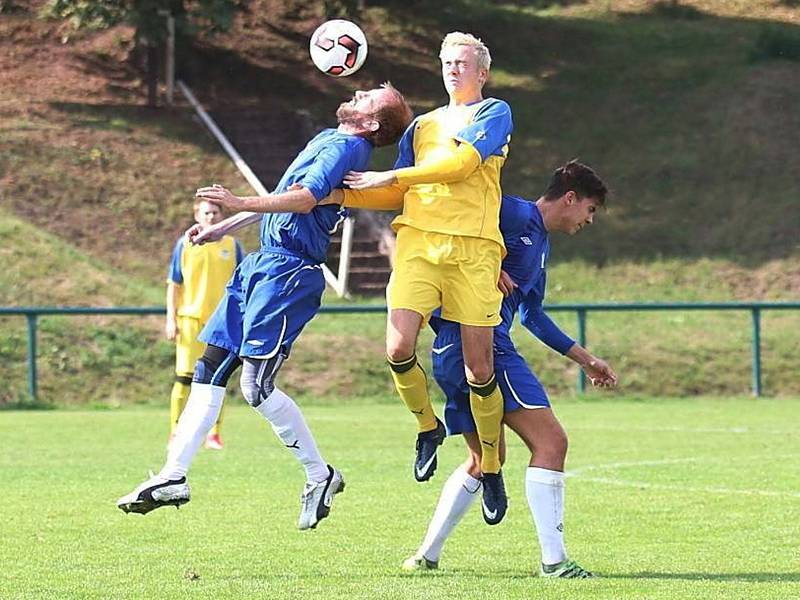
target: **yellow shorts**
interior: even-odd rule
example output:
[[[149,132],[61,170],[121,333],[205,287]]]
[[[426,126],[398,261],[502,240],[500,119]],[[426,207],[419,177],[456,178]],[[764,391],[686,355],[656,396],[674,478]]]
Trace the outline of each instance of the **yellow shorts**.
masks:
[[[443,318],[467,325],[482,326],[495,326],[501,322],[499,311],[503,296],[498,287],[503,248],[495,241],[479,238],[422,231],[409,226],[402,226],[397,233],[394,267],[387,289],[387,302],[390,309],[408,309],[427,317],[432,311],[441,306]]]
[[[205,350],[206,344],[197,339],[204,325],[200,320],[190,317],[177,316],[176,363],[175,372],[179,375],[191,375],[194,371],[196,362],[203,354]]]

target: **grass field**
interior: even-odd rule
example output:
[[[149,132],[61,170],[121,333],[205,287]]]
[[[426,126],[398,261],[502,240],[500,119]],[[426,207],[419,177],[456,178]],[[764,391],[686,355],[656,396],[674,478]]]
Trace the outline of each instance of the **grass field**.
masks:
[[[496,528],[487,528],[474,508],[446,546],[438,574],[406,577],[397,566],[419,543],[442,482],[461,457],[460,441],[451,439],[442,450],[440,470],[431,485],[416,485],[410,474],[411,421],[393,404],[313,405],[306,412],[327,458],[343,470],[349,487],[336,501],[331,517],[312,532],[295,531],[302,474],[267,426],[243,406],[230,408],[226,425],[227,447],[222,453],[201,452],[192,470],[193,501],[181,510],[163,509],[145,516],[121,514],[113,503],[162,462],[167,413],[153,408],[110,411],[7,412],[0,414],[0,477],[3,487],[0,593],[1,598],[478,598],[718,598],[800,598],[800,567],[798,563],[800,476],[796,461],[800,448],[795,422],[800,400],[704,399],[612,399],[560,402],[558,411],[571,436],[567,506],[567,539],[572,556],[603,576],[593,581],[546,582],[531,576],[538,553],[521,483],[527,456],[518,442],[512,442],[506,475],[511,503],[508,518]]]

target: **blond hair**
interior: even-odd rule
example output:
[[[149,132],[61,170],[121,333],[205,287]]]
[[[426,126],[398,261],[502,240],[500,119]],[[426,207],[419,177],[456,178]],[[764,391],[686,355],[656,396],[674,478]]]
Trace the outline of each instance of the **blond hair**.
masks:
[[[477,57],[478,67],[482,69],[489,70],[491,65],[491,57],[487,46],[478,38],[470,34],[456,31],[447,34],[443,40],[440,51],[440,59],[444,49],[453,46],[468,46],[473,48]]]

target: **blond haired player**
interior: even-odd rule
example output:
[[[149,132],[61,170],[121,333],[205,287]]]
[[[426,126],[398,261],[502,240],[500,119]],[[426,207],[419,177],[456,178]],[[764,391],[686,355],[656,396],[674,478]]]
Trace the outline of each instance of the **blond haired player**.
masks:
[[[220,240],[200,246],[187,243],[186,238],[182,235],[175,244],[170,263],[167,282],[165,334],[168,340],[176,342],[175,380],[170,397],[170,438],[174,433],[177,423],[189,396],[194,367],[198,359],[203,355],[205,344],[197,339],[199,334],[222,297],[227,283],[243,256],[241,245],[231,236],[223,236]],[[196,223],[204,227],[208,227],[220,221],[223,215],[218,204],[204,200],[195,200],[194,205],[194,218]],[[206,439],[206,447],[213,449],[222,449],[223,443],[220,434],[220,428],[223,418],[221,413]]]
[[[442,306],[442,317],[461,325],[465,371],[470,389],[470,401],[483,451],[481,464],[484,486],[483,515],[488,524],[498,524],[505,514],[507,504],[498,455],[503,407],[502,398],[494,374],[492,348],[492,328],[500,322],[501,294],[497,286],[504,249],[499,227],[500,172],[506,158],[513,125],[510,107],[502,100],[483,97],[482,90],[489,73],[491,59],[487,46],[473,35],[453,31],[444,38],[440,53],[443,82],[450,99],[447,105],[415,118],[400,141],[398,158],[393,171],[351,173],[343,181],[355,190],[377,188],[367,194],[373,204],[376,197],[403,201],[403,213],[392,223],[398,237],[393,272],[386,292],[390,311],[387,327],[387,357],[398,393],[419,422],[414,473],[417,481],[429,480],[437,466],[436,451],[445,438],[445,427],[433,412],[427,387],[427,376],[417,362],[416,351],[417,336],[424,320],[435,308]]]

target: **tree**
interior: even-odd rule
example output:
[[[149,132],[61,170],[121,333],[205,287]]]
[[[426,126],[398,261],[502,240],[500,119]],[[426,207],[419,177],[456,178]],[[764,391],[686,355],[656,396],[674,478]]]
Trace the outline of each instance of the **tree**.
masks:
[[[171,14],[175,19],[177,39],[187,40],[201,33],[210,34],[230,29],[235,13],[240,7],[240,0],[50,0],[45,10],[49,16],[69,20],[75,29],[103,29],[122,23],[128,23],[134,27],[136,47],[145,58],[145,68],[148,87],[148,104],[155,107],[159,58],[157,53],[167,34],[164,16]]]

